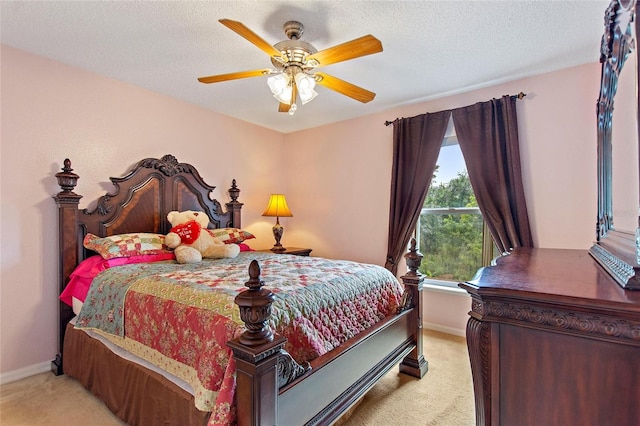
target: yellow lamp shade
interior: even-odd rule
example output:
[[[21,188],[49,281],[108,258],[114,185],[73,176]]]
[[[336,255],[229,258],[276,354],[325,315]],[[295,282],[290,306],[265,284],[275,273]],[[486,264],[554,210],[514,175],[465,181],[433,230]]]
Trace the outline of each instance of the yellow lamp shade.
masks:
[[[291,217],[293,216],[287,204],[284,194],[271,194],[267,207],[261,216],[276,217]]]

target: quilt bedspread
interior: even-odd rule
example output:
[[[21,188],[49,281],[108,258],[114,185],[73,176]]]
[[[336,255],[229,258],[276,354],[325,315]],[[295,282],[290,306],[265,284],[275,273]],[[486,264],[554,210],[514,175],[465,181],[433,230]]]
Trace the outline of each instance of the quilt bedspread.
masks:
[[[239,335],[245,329],[233,300],[248,279],[248,265],[252,259],[258,260],[261,268],[261,278],[276,295],[269,327],[288,339],[285,349],[300,363],[310,361],[327,352],[396,311],[402,296],[402,287],[391,273],[380,266],[319,258],[252,252],[246,252],[233,259],[206,260],[198,264],[186,265],[169,262],[129,265],[108,269],[94,279],[77,322],[77,327],[94,329],[114,343],[155,364],[192,385],[198,409],[212,412],[210,424],[231,424],[234,419],[233,404],[235,384],[235,367],[227,341]]]

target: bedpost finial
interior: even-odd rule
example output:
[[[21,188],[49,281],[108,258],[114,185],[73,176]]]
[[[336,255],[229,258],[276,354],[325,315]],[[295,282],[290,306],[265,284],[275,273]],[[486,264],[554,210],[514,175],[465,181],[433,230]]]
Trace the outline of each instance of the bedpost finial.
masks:
[[[69,194],[73,194],[72,190],[76,187],[79,177],[77,174],[73,173],[73,169],[71,167],[71,162],[67,157],[63,163],[62,172],[59,172],[55,175],[58,181],[59,186],[63,189],[62,193]]]
[[[228,191],[231,199],[231,202],[237,202],[237,200],[239,196],[240,190],[237,186],[236,183],[236,179],[234,179],[233,178],[231,187]]]
[[[264,282],[260,280],[260,274],[261,270],[258,262],[254,258],[251,262],[249,266],[249,275],[250,279],[244,285],[251,290],[259,290],[264,284]]]
[[[404,255],[409,272],[406,274],[409,276],[417,276],[422,275],[418,270],[421,264],[421,262],[424,256],[419,252],[416,246],[417,244],[415,238],[411,238],[409,252]]]
[[[239,342],[247,346],[258,346],[273,341],[274,336],[267,324],[267,321],[271,315],[271,306],[276,296],[269,290],[263,287],[264,283],[260,278],[260,266],[255,259],[249,264],[249,274],[250,278],[245,284],[248,288],[248,290],[243,291],[235,297],[235,303],[239,306],[240,316],[245,325],[246,329],[239,338]]]

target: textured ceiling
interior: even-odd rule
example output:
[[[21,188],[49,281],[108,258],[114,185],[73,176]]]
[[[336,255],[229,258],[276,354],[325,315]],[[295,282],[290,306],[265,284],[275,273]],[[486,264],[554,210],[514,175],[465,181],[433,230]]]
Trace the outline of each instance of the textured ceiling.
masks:
[[[604,13],[609,0],[576,1],[155,1],[13,1],[1,0],[1,43],[154,91],[243,120],[286,133],[381,111],[397,106],[417,102],[598,60]],[[298,20],[306,26],[302,38],[320,50],[369,34],[381,40],[384,52],[317,69],[377,93],[372,103],[364,104],[322,87],[317,88],[318,96],[311,102],[300,107],[294,116],[277,112],[278,104],[268,90],[265,76],[205,85],[198,82],[196,77],[271,67],[269,58],[265,53],[218,22],[222,17],[240,21],[271,44],[287,39],[281,27],[287,20]]]

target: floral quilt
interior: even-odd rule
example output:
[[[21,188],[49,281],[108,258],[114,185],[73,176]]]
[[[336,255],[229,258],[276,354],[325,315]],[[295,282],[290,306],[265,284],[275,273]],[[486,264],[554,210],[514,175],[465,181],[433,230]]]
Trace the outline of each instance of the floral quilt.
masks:
[[[402,287],[391,273],[380,266],[320,258],[253,252],[246,252],[233,259],[208,260],[191,265],[168,262],[146,263],[120,266],[103,271],[94,279],[77,321],[77,327],[94,329],[109,340],[186,381],[193,387],[197,409],[213,412],[209,425],[232,424],[235,418],[233,407],[235,383],[235,366],[227,341],[239,335],[245,329],[233,298],[247,287],[243,285],[248,279],[248,265],[252,259],[258,260],[261,268],[261,278],[276,295],[269,326],[288,339],[285,349],[300,363],[310,361],[327,352],[396,311],[402,297]]]

